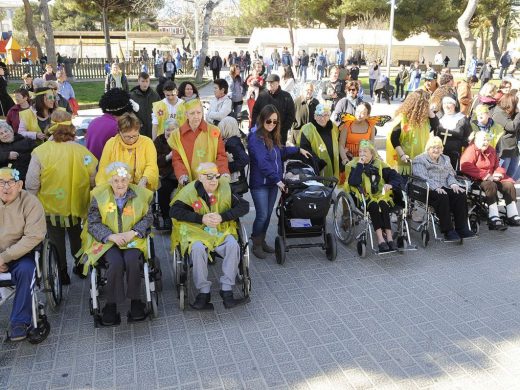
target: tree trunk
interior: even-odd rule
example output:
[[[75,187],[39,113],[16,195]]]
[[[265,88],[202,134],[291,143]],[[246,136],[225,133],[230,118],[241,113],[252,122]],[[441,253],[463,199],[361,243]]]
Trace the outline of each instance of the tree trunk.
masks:
[[[480,45],[478,45],[477,50],[477,58],[482,59],[483,59],[484,48],[485,44],[484,29],[486,27],[482,26],[478,29],[478,36],[480,40]]]
[[[346,45],[344,36],[344,32],[346,21],[346,14],[342,14],[340,18],[340,23],[338,29],[337,35],[338,39],[339,49],[344,53],[346,53]]]
[[[212,14],[215,8],[219,5],[222,0],[209,0],[206,4],[204,10],[204,14],[202,34],[200,56],[199,67],[197,71],[195,81],[198,83],[202,82],[204,70],[205,59],[207,55],[208,51],[208,44],[210,32],[210,27],[212,18]]]
[[[287,24],[289,35],[291,48],[291,52],[294,56],[295,51],[294,36],[294,34],[293,23],[291,18],[289,15],[287,18]]]
[[[498,20],[496,16],[492,16],[490,19],[491,24],[492,28],[491,43],[493,49],[493,53],[496,60],[497,66],[498,66],[501,55],[501,53],[498,40],[499,40],[499,36],[500,30],[498,23]]]
[[[110,38],[110,34],[108,22],[108,11],[106,1],[103,2],[102,13],[102,17],[103,31],[105,40],[106,54],[107,60],[112,63],[112,55]]]
[[[52,25],[47,0],[40,0],[40,4],[41,18],[43,26],[45,42],[47,58],[47,62],[53,64],[57,64],[55,49],[55,45]]]
[[[509,28],[510,30],[510,15],[508,15],[501,26],[500,27],[500,46],[499,44],[500,49],[500,53],[502,53],[506,51],[507,47]]]
[[[36,48],[38,54],[38,58],[43,58],[43,52],[40,44],[36,36],[35,30],[33,24],[33,15],[31,6],[29,0],[23,0],[24,7],[25,21],[26,29],[27,27],[28,38],[30,46]]]
[[[473,36],[469,25],[472,18],[476,10],[478,0],[469,0],[465,10],[462,15],[458,18],[457,23],[457,28],[459,32],[465,47],[465,56],[466,60],[465,71],[467,72],[471,59],[475,52],[475,40]]]
[[[485,46],[484,44],[483,57],[481,57],[485,60],[489,57],[490,47],[490,28],[491,27],[487,26],[484,31],[484,38]]]

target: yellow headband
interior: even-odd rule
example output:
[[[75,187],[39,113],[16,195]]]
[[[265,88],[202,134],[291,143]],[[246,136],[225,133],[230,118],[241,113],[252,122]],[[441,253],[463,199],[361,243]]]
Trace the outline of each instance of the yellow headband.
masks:
[[[46,94],[50,91],[54,91],[53,90],[52,88],[50,88],[46,89],[46,90],[35,93],[33,93],[33,96],[38,96]]]
[[[6,167],[0,169],[0,179],[5,180],[10,180],[15,179],[13,180],[18,181],[20,180],[19,175],[20,174],[18,170],[12,168]]]
[[[130,179],[131,177],[131,176],[126,168],[121,166],[109,172],[110,177],[115,176],[117,176],[116,175],[120,177],[125,178],[125,177]]]
[[[58,126],[63,125],[72,125],[72,121],[70,120],[66,121],[63,121],[59,122],[51,121],[51,122],[53,125],[49,127],[48,132],[48,133],[53,134],[58,127]]]
[[[210,167],[212,168],[202,168],[200,165],[197,169],[197,173],[200,174],[211,174],[211,173],[215,174],[219,174],[218,168],[215,166]]]

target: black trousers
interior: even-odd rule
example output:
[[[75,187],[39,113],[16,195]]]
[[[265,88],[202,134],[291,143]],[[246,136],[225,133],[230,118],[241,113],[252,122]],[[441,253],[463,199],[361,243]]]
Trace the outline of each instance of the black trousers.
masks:
[[[177,188],[179,182],[175,179],[169,178],[161,178],[161,185],[158,191],[158,200],[161,213],[163,218],[169,219],[170,200],[172,192]]]
[[[376,202],[374,201],[367,204],[367,211],[369,212],[371,220],[374,230],[381,229],[391,229],[390,212],[390,206],[387,202],[383,201]]]
[[[212,70],[213,76],[213,81],[214,81],[220,78],[220,70]]]
[[[404,84],[396,84],[396,88],[395,97],[397,99],[399,95],[399,91],[400,93],[401,91],[400,96],[402,98],[404,94]]]
[[[140,268],[141,260],[141,251],[138,249],[127,249],[123,250],[116,246],[112,246],[104,255],[108,267],[106,272],[107,283],[105,289],[107,303],[121,303],[125,300],[125,296],[130,299],[140,299],[141,295],[141,273]],[[125,295],[124,276],[126,272],[126,280],[127,288]]]
[[[489,205],[494,203],[498,201],[497,192],[499,190],[502,194],[506,205],[516,200],[516,190],[513,182],[496,182],[488,180],[483,180],[480,186],[484,191],[486,195],[486,203]]]
[[[82,229],[79,223],[73,226],[66,228],[64,227],[54,226],[47,220],[47,231],[49,239],[56,247],[58,254],[58,264],[61,276],[67,272],[66,242],[65,236],[68,235],[70,245],[70,249],[73,256],[81,249],[81,237],[80,237]]]
[[[455,225],[455,229],[460,229],[467,226],[467,208],[466,193],[456,193],[451,189],[443,188],[446,192],[446,194],[440,194],[435,191],[429,191],[429,204],[434,208],[437,218],[438,216],[441,232],[444,233],[453,230],[453,225],[451,215],[453,213]]]

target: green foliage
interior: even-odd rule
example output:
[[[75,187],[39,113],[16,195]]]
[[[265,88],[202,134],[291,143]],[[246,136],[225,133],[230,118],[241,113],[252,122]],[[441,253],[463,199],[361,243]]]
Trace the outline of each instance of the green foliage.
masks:
[[[76,1],[68,0],[55,0],[51,9],[51,15],[54,30],[71,31],[91,31],[96,29],[95,22],[96,18],[83,12],[80,12],[76,6]]]
[[[231,16],[226,19],[225,30],[225,35],[238,36],[247,36],[252,34],[255,25],[249,23],[245,23],[244,19],[240,16]]]
[[[23,6],[15,10],[13,17],[13,27],[15,31],[20,32],[26,32],[27,28],[25,22],[25,12]],[[38,3],[34,2],[30,3],[32,9],[33,19],[32,23],[36,31],[36,34],[39,35],[43,33],[39,7]]]

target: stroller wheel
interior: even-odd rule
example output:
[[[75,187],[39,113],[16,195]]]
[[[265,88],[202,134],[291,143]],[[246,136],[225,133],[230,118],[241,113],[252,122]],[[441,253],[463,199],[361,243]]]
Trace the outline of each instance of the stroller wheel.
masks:
[[[284,264],[286,259],[285,242],[283,238],[279,236],[277,236],[275,240],[275,252],[276,260],[278,264],[282,265]]]
[[[362,240],[361,240],[357,242],[357,250],[358,254],[361,258],[365,258],[366,256],[366,241]]]
[[[328,260],[333,261],[336,259],[337,255],[337,243],[335,237],[332,233],[327,233],[325,237],[326,251],[326,255]]]

